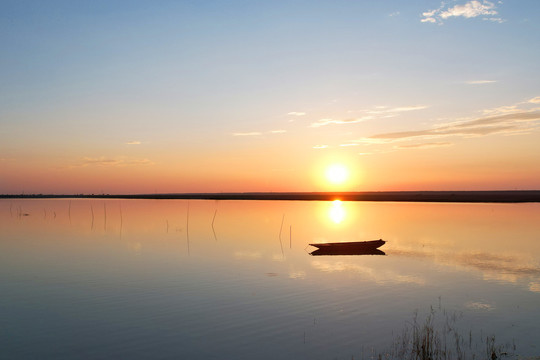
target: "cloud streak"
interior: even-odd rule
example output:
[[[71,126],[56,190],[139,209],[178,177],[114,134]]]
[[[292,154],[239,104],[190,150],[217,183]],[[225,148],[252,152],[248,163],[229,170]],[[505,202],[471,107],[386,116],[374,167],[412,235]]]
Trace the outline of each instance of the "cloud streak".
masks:
[[[101,157],[97,158],[87,157],[83,157],[79,163],[72,166],[73,167],[85,167],[89,166],[112,167],[137,166],[153,165],[154,163],[148,159],[132,159],[120,157],[121,158],[111,158]]]
[[[423,12],[421,22],[428,23],[435,23],[442,24],[444,20],[454,17],[462,17],[467,19],[480,17],[481,19],[501,23],[506,21],[499,17],[494,17],[498,15],[495,4],[486,0],[481,1],[473,0],[463,4],[459,4],[452,7],[444,8],[445,4],[443,3],[438,9],[430,10]]]
[[[321,119],[315,122],[310,124],[309,127],[317,128],[318,127],[334,124],[342,125],[345,124],[353,124],[375,119],[394,117],[399,115],[400,113],[412,111],[421,110],[426,108],[429,106],[421,105],[416,105],[412,106],[393,107],[379,106],[372,109],[358,111],[363,115],[355,118],[343,119],[337,119],[327,118]]]
[[[461,121],[443,125],[430,129],[386,133],[374,135],[363,139],[362,142],[369,143],[388,143],[398,141],[414,139],[432,139],[452,136],[471,137],[484,136],[496,134],[507,134],[528,132],[533,129],[540,120],[540,111],[522,111],[513,113],[494,116],[483,117],[466,121]]]
[[[433,142],[429,143],[422,143],[416,144],[402,145],[398,145],[394,147],[397,149],[427,149],[439,147],[443,147],[452,146],[453,144],[454,143],[446,142]]]
[[[464,83],[471,85],[480,85],[487,84],[496,83],[499,81],[493,80],[474,80],[472,81],[467,81]]]
[[[260,132],[239,132],[231,134],[234,136],[259,136],[263,134]]]
[[[333,124],[352,124],[361,122],[375,118],[372,116],[364,116],[366,117],[347,119],[340,120],[338,119],[321,119],[316,122],[311,124],[310,127],[319,127],[328,125]]]

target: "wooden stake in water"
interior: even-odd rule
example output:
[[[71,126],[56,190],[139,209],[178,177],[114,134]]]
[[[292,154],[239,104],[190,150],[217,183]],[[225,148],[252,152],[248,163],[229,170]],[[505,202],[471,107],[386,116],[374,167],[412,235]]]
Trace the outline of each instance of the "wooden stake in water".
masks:
[[[71,223],[71,199],[69,202],[68,213],[68,215],[70,223]]]
[[[290,227],[290,248],[292,248],[292,224]]]
[[[280,244],[282,255],[283,259],[284,258],[284,254],[282,241],[281,236],[282,230],[285,214],[283,214],[282,220],[280,228],[279,238]]]
[[[189,202],[188,200],[187,206],[186,223],[186,231],[187,243],[188,255],[190,255],[190,249],[189,232]]]
[[[215,240],[216,241],[217,241],[217,237],[215,232],[214,223],[216,216],[217,212],[217,208],[214,213],[214,215],[212,221],[211,228],[212,226],[213,233]]]
[[[94,215],[93,206],[91,203],[91,214],[92,218],[91,225],[91,229],[93,229],[94,223]]]
[[[279,237],[281,240],[281,236],[283,224],[284,220],[285,214],[283,214],[282,219],[281,225],[280,228]]]
[[[107,214],[106,207],[106,203],[104,202],[103,206],[104,204],[104,230],[106,230],[107,220]]]
[[[120,218],[120,239],[122,236],[123,222],[123,218],[121,202],[119,202]]]

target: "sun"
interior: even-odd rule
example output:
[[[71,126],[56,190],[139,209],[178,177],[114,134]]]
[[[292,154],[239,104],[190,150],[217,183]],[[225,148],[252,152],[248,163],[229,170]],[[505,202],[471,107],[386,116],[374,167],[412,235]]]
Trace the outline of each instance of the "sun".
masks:
[[[336,185],[339,185],[344,183],[348,180],[349,176],[349,172],[347,168],[343,165],[341,164],[334,164],[330,166],[329,166],[326,171],[326,177],[329,182]]]

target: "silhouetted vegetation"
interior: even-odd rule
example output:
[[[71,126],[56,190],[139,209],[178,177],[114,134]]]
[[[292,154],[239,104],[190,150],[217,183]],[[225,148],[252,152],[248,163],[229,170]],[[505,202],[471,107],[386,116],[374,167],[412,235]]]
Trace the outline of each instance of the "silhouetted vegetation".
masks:
[[[112,194],[88,195],[81,194],[73,195],[54,195],[32,194],[8,195],[0,195],[0,198],[90,198],[123,199],[196,199],[219,200],[277,200],[300,201],[329,201],[337,199],[345,201],[393,201],[416,202],[454,202],[475,203],[479,202],[490,203],[505,203],[540,202],[540,190],[517,190],[515,191],[404,191],[382,192],[281,192],[277,193],[267,192],[223,193],[181,193],[159,194],[134,194],[128,195],[124,194],[110,195]]]
[[[471,330],[465,331],[457,325],[461,315],[454,313],[449,313],[445,310],[440,308],[436,310],[432,307],[429,313],[422,322],[417,318],[419,314],[415,313],[412,322],[408,323],[399,336],[395,337],[389,349],[377,354],[374,358],[381,360],[490,360],[505,358],[512,356],[516,349],[515,344],[499,344],[493,334],[475,333]]]

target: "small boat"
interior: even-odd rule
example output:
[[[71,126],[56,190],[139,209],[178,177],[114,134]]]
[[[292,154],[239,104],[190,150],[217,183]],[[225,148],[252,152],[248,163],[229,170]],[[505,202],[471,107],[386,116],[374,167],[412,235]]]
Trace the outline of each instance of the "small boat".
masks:
[[[343,250],[347,249],[354,250],[369,250],[376,249],[380,247],[387,242],[379,238],[379,240],[366,241],[354,242],[347,242],[325,243],[314,243],[309,245],[316,247],[320,249],[339,249]]]
[[[358,249],[346,248],[342,249],[339,247],[335,248],[319,248],[310,253],[310,255],[315,256],[339,255],[386,255],[386,253],[378,249]]]

